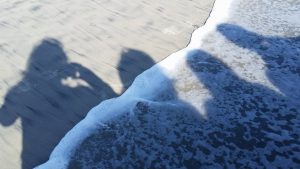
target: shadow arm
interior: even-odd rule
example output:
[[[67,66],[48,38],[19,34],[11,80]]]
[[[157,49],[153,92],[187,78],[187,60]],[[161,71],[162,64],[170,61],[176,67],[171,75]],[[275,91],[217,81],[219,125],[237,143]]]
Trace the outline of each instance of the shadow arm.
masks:
[[[72,65],[75,69],[75,73],[78,72],[80,76],[75,78],[79,78],[85,81],[97,92],[101,92],[101,91],[113,96],[115,95],[114,91],[112,89],[109,85],[102,80],[90,70],[84,67],[79,64],[75,63],[71,63],[71,67]]]
[[[16,121],[17,117],[17,115],[16,114],[9,111],[8,110],[7,105],[6,107],[6,103],[4,103],[0,109],[0,124],[4,126],[8,126],[12,124]]]

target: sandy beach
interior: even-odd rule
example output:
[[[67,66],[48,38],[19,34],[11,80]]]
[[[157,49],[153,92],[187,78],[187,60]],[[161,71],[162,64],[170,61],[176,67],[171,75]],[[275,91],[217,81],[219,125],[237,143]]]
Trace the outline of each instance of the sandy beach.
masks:
[[[80,0],[67,1],[53,0],[30,1],[20,0],[5,0],[0,3],[0,105],[0,167],[8,169],[28,169],[47,161],[52,150],[64,135],[83,118],[90,109],[104,100],[118,96],[128,88],[136,76],[156,63],[187,45],[194,30],[204,24],[213,6],[214,0],[175,1],[161,1],[127,0],[123,1],[111,0],[90,0],[86,1]]]

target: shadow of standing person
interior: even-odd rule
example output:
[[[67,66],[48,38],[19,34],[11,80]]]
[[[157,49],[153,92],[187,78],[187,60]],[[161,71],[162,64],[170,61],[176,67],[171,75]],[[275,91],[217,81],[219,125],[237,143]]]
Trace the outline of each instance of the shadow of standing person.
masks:
[[[197,169],[201,168],[201,164],[198,162],[200,157],[210,152],[201,142],[201,125],[204,120],[198,110],[190,104],[180,99],[176,87],[173,85],[174,79],[170,79],[160,67],[156,65],[143,73],[135,79],[131,87],[122,95],[109,105],[114,108],[112,109],[99,106],[97,111],[101,112],[117,114],[112,117],[108,117],[104,119],[99,119],[103,125],[98,126],[97,130],[92,133],[77,146],[75,151],[72,155],[68,165],[68,169],[92,168],[102,168],[109,169],[118,168],[122,169],[161,168],[180,168]],[[124,68],[124,72],[119,72],[123,82],[130,76],[134,77],[140,73],[144,69],[152,64],[150,57],[142,51],[131,49],[123,51],[119,66],[119,68]],[[135,61],[133,57],[138,57]],[[128,71],[133,74],[128,75]],[[133,81],[133,77],[129,80]]]
[[[54,39],[44,39],[39,45],[34,48],[31,54],[27,69],[22,80],[16,86],[12,87],[6,96],[5,101],[0,110],[0,124],[7,126],[12,125],[18,117],[21,121],[23,138],[22,155],[22,169],[30,169],[46,161],[49,157],[52,150],[65,134],[84,117],[89,110],[103,100],[117,96],[113,90],[104,82],[96,76],[93,72],[79,64],[73,63],[69,63],[66,55],[60,42]]]
[[[205,107],[209,121],[207,125],[208,130],[204,135],[206,143],[211,146],[214,155],[213,160],[221,164],[223,168],[255,168],[258,166],[265,168],[299,168],[299,147],[300,143],[299,139],[300,123],[299,105],[292,103],[287,97],[260,84],[249,82],[239,77],[234,71],[218,58],[200,50],[194,50],[189,55],[187,62],[190,67],[199,80],[207,89],[213,98],[205,102]]]
[[[250,50],[258,54],[264,61],[267,68],[266,74],[270,81],[291,101],[298,101],[300,97],[300,37],[290,37],[268,36],[264,36],[247,30],[239,26],[230,24],[219,24],[218,27],[218,31],[237,46]]]
[[[125,48],[127,49],[123,49],[121,54],[121,58],[118,64],[119,76],[121,79],[123,85],[123,89],[122,92],[124,92],[132,83],[137,76],[154,65],[155,63],[151,57],[147,54],[142,51],[137,50],[129,48]]]

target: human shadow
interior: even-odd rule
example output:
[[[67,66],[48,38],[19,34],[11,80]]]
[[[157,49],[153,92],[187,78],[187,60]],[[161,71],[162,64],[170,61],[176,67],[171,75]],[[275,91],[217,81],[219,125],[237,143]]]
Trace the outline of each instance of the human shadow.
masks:
[[[201,165],[199,158],[203,155],[210,153],[206,146],[200,141],[202,133],[203,124],[204,120],[196,108],[180,98],[174,85],[172,80],[157,66],[148,70],[136,78],[132,85],[123,95],[118,98],[118,104],[112,104],[118,115],[108,121],[104,121],[102,125],[79,145],[77,145],[75,152],[71,157],[68,167],[69,169],[90,168],[103,168],[107,169],[120,168],[125,169],[130,168],[134,169],[149,168],[180,168],[199,169]],[[136,50],[132,50],[134,54],[148,55],[143,52]],[[124,57],[132,52],[125,52]]]
[[[122,50],[122,51],[120,60],[118,64],[119,76],[121,79],[123,86],[122,93],[130,86],[135,78],[136,77],[142,72],[153,66],[155,63],[153,59],[147,54],[145,52],[134,49],[128,48],[126,48]]]
[[[5,101],[0,110],[0,124],[7,126],[11,125],[15,122],[17,118],[21,118],[21,126],[23,137],[23,141],[21,158],[22,162],[22,168],[27,169],[32,168],[46,161],[49,157],[51,152],[56,145],[65,134],[84,117],[89,110],[103,100],[117,96],[110,86],[97,77],[93,72],[77,63],[69,63],[68,59],[60,42],[54,39],[44,39],[40,44],[33,49],[29,59],[27,69],[23,75],[23,79],[15,86],[10,89],[5,97]]]
[[[202,137],[209,150],[213,152],[212,155],[207,162],[216,162],[223,168],[255,168],[260,165],[263,168],[274,168],[278,167],[285,168],[295,168],[299,167],[300,125],[299,105],[289,101],[291,100],[286,96],[268,88],[260,84],[249,82],[241,78],[224,63],[219,59],[201,50],[195,50],[190,52],[186,62],[199,80],[206,88],[213,97],[205,102],[205,110],[207,114],[208,120]],[[264,58],[270,54],[264,53],[260,53]],[[272,61],[267,64],[275,69]],[[285,74],[286,76],[293,73],[292,70],[289,74]],[[284,86],[280,86],[282,90]]]
[[[230,41],[239,47],[247,49],[252,51],[258,54],[264,61],[267,68],[266,73],[267,76],[271,82],[276,87],[288,98],[295,101],[300,99],[300,36],[296,37],[263,36],[247,30],[237,25],[227,24],[220,24],[217,29],[223,35]]]
[[[30,169],[48,160],[51,152],[65,134],[81,120],[85,117],[87,112],[93,107],[102,101],[108,99],[118,96],[109,85],[96,76],[92,71],[77,63],[70,63],[64,51],[61,43],[54,39],[45,39],[37,46],[33,50],[29,58],[27,69],[23,76],[22,80],[15,86],[11,88],[5,97],[5,101],[0,110],[0,124],[7,126],[11,125],[15,122],[17,118],[21,118],[21,125],[23,137],[23,141],[21,158],[22,162],[22,169]],[[142,52],[133,49],[129,49],[122,53],[119,65],[119,74],[124,86],[129,86],[137,75],[154,64],[154,61],[149,56]]]

